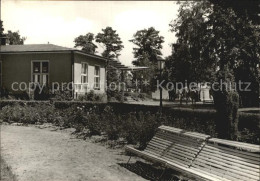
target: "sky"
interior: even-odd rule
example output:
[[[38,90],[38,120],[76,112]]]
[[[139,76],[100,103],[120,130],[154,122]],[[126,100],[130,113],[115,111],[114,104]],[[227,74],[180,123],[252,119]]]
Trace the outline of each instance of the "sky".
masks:
[[[165,37],[162,52],[164,57],[165,57],[171,54],[171,49],[170,44],[175,42],[176,40],[174,33],[170,32],[169,23],[177,17],[179,5],[172,1],[118,1],[61,1],[31,1],[9,0],[2,0],[1,14],[1,18],[3,21],[5,31],[10,30],[15,31],[19,30],[21,35],[27,38],[24,44],[44,44],[48,43],[73,48],[75,37],[86,34],[89,32],[96,34],[109,25],[115,30],[116,30],[123,42],[124,48],[120,53],[119,60],[126,65],[131,65],[131,63],[134,59],[133,54],[133,50],[134,44],[128,41],[133,38],[134,33],[139,30],[146,29],[152,26],[157,30],[160,31],[160,35]],[[98,54],[102,53],[103,49],[102,46],[96,43],[98,46]]]

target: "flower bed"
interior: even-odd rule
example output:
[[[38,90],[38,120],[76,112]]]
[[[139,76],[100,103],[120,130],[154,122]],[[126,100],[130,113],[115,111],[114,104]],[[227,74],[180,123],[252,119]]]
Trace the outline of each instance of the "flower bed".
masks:
[[[138,144],[141,148],[145,147],[147,143],[153,136],[158,126],[162,125],[162,124],[184,129],[190,131],[194,131],[208,134],[216,138],[217,136],[215,129],[217,122],[214,110],[206,109],[167,108],[163,109],[163,113],[158,113],[158,106],[149,106],[128,104],[116,103],[100,103],[86,102],[66,101],[52,102],[22,101],[16,101],[2,102],[1,100],[0,105],[1,109],[0,118],[7,122],[16,122],[26,124],[40,124],[48,122],[64,128],[72,127],[76,129],[75,133],[79,134],[84,137],[88,137],[94,135],[106,135],[107,139],[112,140],[122,139],[129,144]],[[239,115],[239,128],[238,137],[240,141],[257,144],[260,144],[259,138],[260,128],[259,124],[260,114],[241,113]]]

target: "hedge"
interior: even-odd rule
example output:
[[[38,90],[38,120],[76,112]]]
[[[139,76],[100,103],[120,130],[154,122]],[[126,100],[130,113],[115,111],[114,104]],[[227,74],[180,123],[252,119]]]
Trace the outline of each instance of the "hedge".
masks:
[[[72,101],[56,101],[52,102],[48,101],[0,101],[0,108],[7,106],[11,107],[17,105],[32,107],[34,112],[38,112],[46,118],[42,119],[59,125],[75,127],[79,121],[75,121],[75,119],[84,120],[84,115],[80,115],[77,117],[78,112],[77,108],[81,108],[84,107],[85,114],[87,112],[88,121],[82,125],[87,125],[92,127],[94,131],[92,132],[100,132],[100,127],[106,127],[105,131],[112,135],[111,138],[115,138],[120,135],[114,136],[119,129],[120,129],[119,133],[133,142],[138,141],[134,139],[141,139],[140,135],[136,136],[133,133],[137,134],[144,129],[150,129],[147,139],[151,137],[151,132],[154,133],[156,126],[163,124],[187,130],[188,131],[194,131],[211,135],[213,137],[218,137],[215,129],[217,123],[216,116],[216,112],[214,109],[178,108],[164,107],[162,115],[158,115],[159,106],[153,106],[119,103],[101,103]],[[252,113],[239,112],[238,133],[238,140],[249,143],[260,144],[259,136],[260,138],[260,114]],[[48,109],[48,105],[52,111],[53,109],[55,116],[49,116],[45,113]],[[25,122],[33,122],[33,116],[40,120],[38,115],[29,115],[30,120]],[[23,115],[26,115],[26,111],[30,111],[30,109],[22,108]],[[43,108],[45,112],[41,110],[41,104]],[[104,120],[100,122],[99,119],[103,119]],[[19,110],[14,113],[18,114]],[[19,118],[19,114],[15,119]]]
[[[164,124],[175,127],[187,130],[188,131],[194,131],[211,135],[213,137],[218,137],[216,130],[216,126],[217,122],[216,117],[216,111],[210,107],[206,106],[208,109],[203,108],[201,105],[197,106],[189,106],[185,107],[184,105],[181,107],[163,107],[163,115],[167,116],[167,121],[164,122]],[[156,113],[160,110],[158,106],[150,105],[131,104],[121,103],[111,103],[103,104],[105,103],[81,102],[67,102],[62,101],[54,103],[56,108],[63,108],[68,107],[73,105],[89,107],[97,106],[102,111],[107,105],[111,106],[115,114],[121,115],[126,114],[130,112],[136,113],[141,112],[145,113],[149,112],[152,113]],[[260,139],[259,141],[260,133],[260,127],[259,122],[260,118],[260,114],[239,112],[238,129],[238,140],[241,141],[251,143],[260,144]]]
[[[30,100],[32,101],[18,100],[0,100],[0,109],[1,109],[6,106],[14,106],[16,104],[23,105],[27,105],[32,106],[46,104],[44,105],[49,104],[52,102],[50,101],[38,101]]]

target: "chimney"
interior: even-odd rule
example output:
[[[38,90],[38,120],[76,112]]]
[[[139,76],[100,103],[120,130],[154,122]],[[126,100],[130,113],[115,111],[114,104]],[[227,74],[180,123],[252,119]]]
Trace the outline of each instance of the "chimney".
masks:
[[[6,35],[3,35],[0,37],[1,41],[1,46],[4,45],[6,45],[6,41],[7,39]]]

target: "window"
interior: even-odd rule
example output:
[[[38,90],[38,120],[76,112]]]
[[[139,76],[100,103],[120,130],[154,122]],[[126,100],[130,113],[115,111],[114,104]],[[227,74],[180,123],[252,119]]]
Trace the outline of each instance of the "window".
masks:
[[[49,82],[49,62],[47,61],[33,61],[32,64],[32,80],[34,83],[45,84],[47,85]]]
[[[94,89],[100,89],[100,67],[99,66],[95,66],[94,77]]]
[[[81,63],[81,83],[84,84],[88,83],[88,67],[87,63]]]

